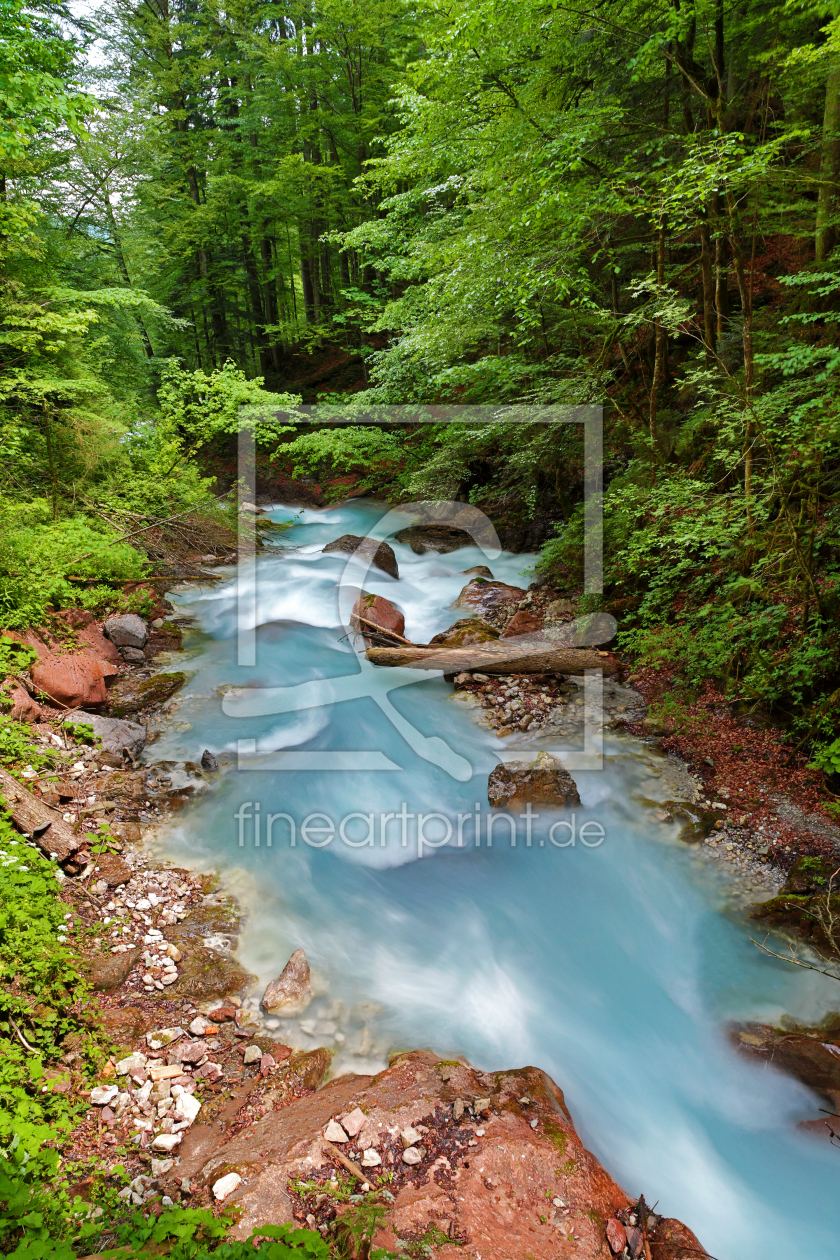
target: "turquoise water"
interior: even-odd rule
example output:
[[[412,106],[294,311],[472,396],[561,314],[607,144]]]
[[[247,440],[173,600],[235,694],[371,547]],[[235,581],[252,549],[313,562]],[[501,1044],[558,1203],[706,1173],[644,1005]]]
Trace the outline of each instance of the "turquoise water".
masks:
[[[530,847],[518,818],[515,847],[504,824],[486,841],[486,779],[509,745],[477,725],[441,678],[415,677],[385,694],[392,670],[365,671],[340,623],[336,592],[347,557],[321,554],[323,544],[344,533],[366,534],[383,512],[383,505],[358,501],[322,512],[277,510],[274,519],[296,521],[276,555],[261,555],[257,566],[256,666],[237,665],[237,591],[234,579],[175,597],[199,627],[187,639],[194,671],[172,728],[146,758],[196,760],[205,746],[230,758],[231,766],[172,825],[163,841],[170,857],[220,869],[250,910],[239,956],[263,983],[277,975],[294,947],[306,948],[319,996],[301,1019],[281,1021],[276,1034],[299,1045],[332,1044],[338,1071],[379,1068],[389,1048],[427,1045],[442,1053],[460,1052],[486,1070],[538,1064],[561,1085],[582,1137],[626,1190],[687,1221],[718,1260],[816,1260],[838,1254],[831,1203],[840,1177],[840,1152],[794,1131],[797,1120],[818,1117],[819,1101],[794,1081],[736,1058],[722,1034],[725,1020],[779,1015],[817,1018],[840,1001],[836,984],[760,956],[731,900],[730,876],[675,839],[636,798],[656,795],[650,750],[630,739],[607,735],[602,769],[573,769],[584,806],[575,812],[575,844],[567,843],[569,816],[545,814],[532,823]],[[472,564],[489,563],[496,578],[527,584],[528,557],[505,554],[487,560],[477,548],[421,557],[395,543],[400,581],[373,570],[364,587],[390,597],[405,612],[407,637],[422,643],[461,614],[450,608]],[[318,702],[291,712],[232,717],[250,702],[225,689],[307,685]],[[266,845],[266,815],[286,814],[273,825],[271,848]],[[601,824],[588,832],[589,845],[579,835],[585,821]],[[261,845],[254,843],[258,803]]]

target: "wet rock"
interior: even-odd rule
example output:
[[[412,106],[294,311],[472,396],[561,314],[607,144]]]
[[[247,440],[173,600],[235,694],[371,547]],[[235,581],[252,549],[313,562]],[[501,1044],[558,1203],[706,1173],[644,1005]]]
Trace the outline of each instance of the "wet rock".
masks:
[[[493,576],[492,572],[486,565],[475,565],[462,572],[466,575],[474,575],[492,580]]]
[[[659,807],[663,821],[682,823],[678,838],[685,843],[701,843],[715,828],[716,823],[726,815],[722,811],[706,810],[686,802],[676,801],[666,801]]]
[[[134,722],[81,711],[74,715],[74,720],[88,723],[93,726],[94,733],[101,741],[101,749],[105,753],[121,756],[126,750],[132,759],[136,761],[145,746],[147,739],[146,727]]]
[[[461,548],[475,545],[473,538],[467,531],[452,526],[437,524],[412,525],[399,531],[395,536],[398,542],[409,545],[414,553],[420,555],[430,552],[445,554]]]
[[[405,631],[405,623],[403,614],[396,606],[384,597],[363,592],[355,602],[352,610],[350,622],[351,628],[369,637],[374,632],[367,622],[372,622],[386,630],[391,630],[403,638]],[[360,621],[363,616],[365,622]]]
[[[123,860],[113,853],[103,853],[96,860],[94,873],[110,887],[116,887],[129,881],[134,873],[132,868]]]
[[[740,1053],[786,1073],[824,1096],[836,1108],[840,1102],[840,1015],[834,1014],[818,1027],[804,1027],[797,1031],[775,1028],[757,1023],[737,1024],[730,1027],[730,1039]]]
[[[462,618],[455,622],[446,630],[438,633],[430,641],[430,646],[462,647],[468,645],[496,640],[501,636],[499,630],[478,618]]]
[[[288,1060],[290,1069],[297,1077],[305,1088],[317,1089],[329,1068],[332,1058],[331,1052],[323,1047],[313,1051],[292,1053]]]
[[[488,778],[488,800],[493,807],[514,810],[524,806],[527,802],[558,808],[581,805],[580,798],[574,781],[558,760],[546,753],[540,753],[533,763],[513,762],[496,766]]]
[[[105,636],[113,643],[119,647],[131,647],[137,649],[143,649],[148,639],[148,626],[145,620],[135,613],[129,613],[111,617],[106,620],[103,627]]]
[[[268,985],[263,996],[261,1006],[269,1013],[285,1015],[297,1015],[307,1008],[313,997],[311,985],[310,970],[304,951],[300,949],[293,953],[278,979]]]
[[[207,749],[205,749],[202,754],[200,762],[202,768],[211,771],[218,769],[218,762],[216,757]]]
[[[207,902],[193,907],[185,920],[167,928],[167,939],[184,947],[188,947],[194,944],[200,946],[205,938],[213,936],[233,937],[239,932],[241,913],[236,903],[225,899],[206,901]]]
[[[681,1222],[673,1218],[661,1218],[657,1224],[650,1242],[651,1260],[696,1260],[708,1255],[693,1232]]]
[[[157,674],[149,678],[139,678],[135,676],[124,676],[114,683],[109,692],[109,711],[116,717],[122,717],[128,714],[135,713],[149,706],[162,704],[182,686],[186,680],[186,674],[181,672]]]
[[[749,916],[770,925],[783,927],[793,931],[823,951],[834,954],[840,946],[840,874],[835,874],[840,866],[840,858],[831,860],[807,856],[798,859],[792,866],[785,884],[777,896],[752,908]]]
[[[31,674],[34,686],[51,700],[73,709],[86,705],[102,705],[107,699],[105,679],[118,673],[116,666],[106,661],[102,661],[86,653],[59,656],[50,656],[32,665]]]
[[[540,614],[526,609],[519,609],[508,623],[501,637],[507,638],[536,633],[542,629],[543,619]]]
[[[351,555],[355,554],[361,559],[370,561],[378,568],[396,579],[399,577],[398,564],[393,550],[387,543],[364,537],[347,534],[326,545],[322,550],[324,554],[337,552]]]
[[[143,951],[139,946],[123,953],[98,955],[88,959],[89,976],[92,987],[99,991],[111,991],[123,984],[141,957]]]
[[[474,578],[463,588],[455,602],[456,606],[469,607],[485,613],[491,612],[502,605],[517,604],[525,597],[526,591],[520,588],[513,587],[501,582]]]
[[[192,945],[184,955],[177,981],[169,987],[168,993],[180,997],[189,997],[194,1001],[223,997],[239,993],[253,982],[254,978],[241,967],[232,957],[205,946]],[[171,937],[172,929],[167,929]]]

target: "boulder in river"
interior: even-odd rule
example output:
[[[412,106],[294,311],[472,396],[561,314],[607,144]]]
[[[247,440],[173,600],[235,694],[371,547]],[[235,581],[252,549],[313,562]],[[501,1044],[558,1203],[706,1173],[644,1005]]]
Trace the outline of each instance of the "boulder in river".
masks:
[[[385,630],[389,630],[404,638],[405,622],[402,612],[390,601],[381,596],[363,592],[354,603],[350,621],[351,628],[369,637],[376,632],[368,623],[373,623]],[[364,618],[364,622],[359,619]]]
[[[104,632],[108,639],[119,647],[130,647],[142,649],[148,640],[148,626],[145,620],[137,614],[129,613],[114,616],[107,619],[104,624]]]
[[[581,801],[574,781],[558,760],[549,754],[541,752],[533,763],[519,762],[502,763],[496,766],[488,778],[488,800],[495,808],[517,809],[529,803],[557,808],[580,805]]]
[[[487,565],[475,565],[463,571],[464,575],[473,575],[488,579],[493,580],[493,574]]]
[[[750,917],[769,925],[782,927],[794,931],[820,949],[835,955],[840,945],[840,857],[831,858],[804,856],[795,861],[788,874],[787,880],[777,896],[751,908]]]
[[[94,733],[101,741],[102,752],[120,757],[125,750],[135,761],[147,743],[147,729],[138,723],[81,711],[74,714],[74,721],[89,724],[93,727]]]
[[[499,630],[478,618],[462,618],[455,622],[447,629],[435,635],[430,641],[430,646],[455,647],[462,647],[499,639]]]
[[[475,577],[463,588],[455,602],[457,606],[473,608],[481,612],[489,612],[503,605],[517,605],[528,594],[524,589],[514,587],[502,582],[491,581]]]
[[[307,1008],[313,997],[309,965],[303,949],[298,949],[291,956],[279,977],[268,985],[263,996],[261,1006],[269,1013],[285,1016],[297,1015]]]
[[[409,545],[414,553],[420,555],[430,552],[445,554],[461,548],[475,545],[473,538],[467,531],[448,525],[432,523],[409,526],[399,531],[395,536],[397,541]]]
[[[398,566],[394,551],[389,544],[363,536],[348,535],[344,535],[325,546],[321,552],[325,554],[339,552],[354,555],[371,562],[378,568],[394,578],[399,579]]]
[[[735,1024],[729,1028],[731,1041],[741,1054],[791,1075],[805,1085],[821,1094],[830,1101],[835,1111],[840,1103],[840,1013],[828,1016],[822,1024],[814,1027],[796,1026],[777,1028],[757,1023]]]

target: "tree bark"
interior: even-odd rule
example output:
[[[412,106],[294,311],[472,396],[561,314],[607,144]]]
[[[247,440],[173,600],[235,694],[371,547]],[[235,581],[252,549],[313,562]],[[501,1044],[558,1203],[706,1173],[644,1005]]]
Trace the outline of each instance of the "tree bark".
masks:
[[[412,648],[372,647],[367,650],[365,659],[379,666],[406,666],[424,670],[439,670],[450,673],[472,670],[489,674],[535,673],[554,672],[577,675],[588,669],[598,669],[606,676],[611,676],[618,671],[619,665],[610,655],[601,653],[596,650],[558,647],[548,643],[501,643],[461,648]]]
[[[50,856],[55,855],[59,861],[63,861],[78,850],[81,842],[71,826],[64,822],[60,814],[48,806],[22,785],[6,771],[0,767],[0,792],[7,805],[15,825],[23,832],[30,835],[40,827],[49,824],[48,829],[36,838],[35,843]]]
[[[821,164],[816,219],[815,248],[817,261],[822,262],[828,257],[837,241],[837,226],[831,221],[836,217],[838,206],[838,183],[840,179],[840,66],[836,66],[829,74],[826,86]]]

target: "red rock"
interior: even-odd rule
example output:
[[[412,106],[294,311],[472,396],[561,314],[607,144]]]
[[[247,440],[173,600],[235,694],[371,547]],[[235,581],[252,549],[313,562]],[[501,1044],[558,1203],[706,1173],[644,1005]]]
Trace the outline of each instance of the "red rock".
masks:
[[[232,1007],[221,1007],[213,1010],[206,1017],[216,1024],[220,1024],[236,1019],[236,1008]]]
[[[10,719],[29,724],[39,721],[43,712],[41,707],[28,693],[24,687],[18,684],[13,686],[9,693],[9,697],[12,706],[8,714]]]
[[[616,1218],[610,1218],[606,1224],[606,1233],[607,1241],[614,1254],[621,1254],[625,1249],[627,1238],[625,1227]]]
[[[79,630],[77,636],[79,641],[89,653],[98,659],[119,663],[121,659],[116,645],[106,638],[97,625],[88,625]]]
[[[444,1063],[427,1050],[401,1055],[377,1077],[342,1075],[303,1097],[296,1096],[232,1133],[219,1125],[186,1139],[186,1166],[178,1171],[205,1187],[233,1167],[243,1178],[230,1200],[241,1211],[232,1236],[243,1240],[265,1225],[293,1221],[296,1207],[289,1195],[290,1181],[303,1175],[327,1181],[331,1156],[320,1135],[330,1119],[361,1108],[371,1131],[381,1135],[380,1154],[395,1179],[388,1184],[396,1199],[377,1229],[375,1244],[395,1251],[399,1233],[422,1237],[432,1226],[449,1234],[484,1260],[507,1260],[528,1255],[533,1260],[556,1260],[561,1253],[587,1260],[605,1257],[604,1223],[631,1206],[629,1198],[581,1143],[559,1088],[536,1068],[485,1074],[465,1064]],[[471,1131],[453,1118],[453,1099],[489,1098],[491,1104],[479,1150],[465,1146]],[[389,1157],[403,1146],[388,1134],[419,1122],[430,1126],[422,1141],[430,1157],[411,1169]],[[573,1248],[565,1243],[569,1220],[549,1202],[555,1194],[568,1202],[576,1236]],[[434,1252],[447,1260],[456,1260],[462,1250],[445,1244]],[[436,1158],[444,1152],[449,1164],[444,1179],[437,1176]],[[662,1248],[651,1260],[672,1260]],[[525,1108],[517,1102],[524,1093],[533,1101]],[[240,1098],[230,1104],[236,1114]],[[678,1253],[674,1260],[689,1260]]]
[[[511,638],[521,635],[536,633],[542,629],[543,617],[528,610],[519,609],[513,616],[502,634],[502,638]]]
[[[66,624],[75,629],[90,626],[94,620],[93,614],[89,611],[78,608],[70,608],[59,612],[58,615]]]
[[[651,1260],[697,1260],[708,1255],[691,1229],[678,1220],[671,1218],[663,1218],[658,1223],[650,1242]]]
[[[32,677],[35,687],[44,692],[48,698],[70,708],[103,705],[107,699],[105,678],[119,673],[117,668],[109,662],[100,660],[86,653],[61,656],[50,655],[46,660],[41,660],[32,667]]]
[[[358,620],[363,616],[368,622],[372,622],[386,630],[392,630],[403,638],[405,630],[405,622],[403,614],[388,600],[381,596],[368,594],[363,592],[356,601],[353,607],[350,624],[353,629],[369,635],[371,628]]]
[[[637,1260],[642,1253],[644,1244],[642,1233],[637,1228],[628,1225],[625,1229],[628,1249],[633,1260]]]

